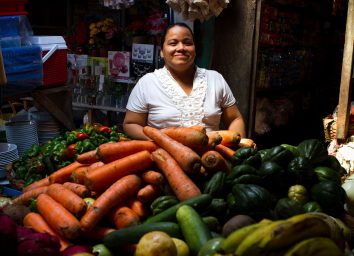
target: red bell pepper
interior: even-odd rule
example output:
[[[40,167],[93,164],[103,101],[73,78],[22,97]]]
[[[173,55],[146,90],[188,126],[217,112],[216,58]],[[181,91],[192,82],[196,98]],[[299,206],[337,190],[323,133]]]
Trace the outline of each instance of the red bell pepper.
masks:
[[[89,138],[89,135],[85,133],[81,132],[79,132],[76,134],[78,141],[82,141]]]

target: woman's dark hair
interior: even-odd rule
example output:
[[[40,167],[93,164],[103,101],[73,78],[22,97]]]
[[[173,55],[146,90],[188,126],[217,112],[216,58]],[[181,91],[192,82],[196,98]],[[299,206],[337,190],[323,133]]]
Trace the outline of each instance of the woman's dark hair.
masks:
[[[178,26],[186,28],[189,30],[192,36],[193,41],[195,42],[194,34],[191,28],[185,23],[181,22],[176,22],[178,23],[174,23],[167,26],[162,34],[160,44],[161,48],[162,48],[166,38],[166,35],[170,29],[176,26]]]

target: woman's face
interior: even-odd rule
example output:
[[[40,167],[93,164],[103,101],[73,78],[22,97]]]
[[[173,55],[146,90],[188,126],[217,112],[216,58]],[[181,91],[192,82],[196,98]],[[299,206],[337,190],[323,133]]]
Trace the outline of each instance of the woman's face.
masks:
[[[194,62],[196,54],[195,47],[192,34],[187,28],[179,26],[174,26],[168,30],[166,35],[165,40],[160,53],[161,56],[164,60],[166,66],[171,69],[178,70],[184,70],[190,67],[195,65]]]

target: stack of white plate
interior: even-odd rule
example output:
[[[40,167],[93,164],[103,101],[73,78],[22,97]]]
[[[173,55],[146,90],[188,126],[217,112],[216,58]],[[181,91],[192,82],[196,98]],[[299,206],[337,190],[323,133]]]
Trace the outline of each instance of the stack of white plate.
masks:
[[[31,120],[34,120],[37,124],[38,139],[40,144],[43,144],[47,142],[51,139],[61,134],[61,127],[60,123],[53,118],[50,113],[43,111],[38,111],[33,109],[31,110],[30,108],[30,116]]]
[[[6,173],[5,169],[6,165],[10,164],[11,163],[19,158],[17,147],[15,144],[7,143],[0,143],[0,179],[2,179],[6,177]]]
[[[32,120],[30,121],[11,121],[5,124],[5,127],[7,142],[12,144],[16,144],[19,155],[21,155],[27,151],[31,146],[35,144],[39,145],[37,130],[37,123]]]

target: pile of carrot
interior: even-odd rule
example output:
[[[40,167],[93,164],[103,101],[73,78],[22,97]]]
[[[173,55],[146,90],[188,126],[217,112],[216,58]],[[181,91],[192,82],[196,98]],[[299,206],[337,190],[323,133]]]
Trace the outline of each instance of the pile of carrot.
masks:
[[[201,194],[201,190],[191,177],[204,176],[219,170],[229,171],[228,161],[237,150],[234,146],[240,139],[235,132],[221,131],[213,137],[207,133],[203,127],[171,127],[160,130],[146,126],[143,131],[152,141],[132,140],[101,144],[97,149],[78,156],[77,161],[56,171],[49,176],[26,187],[21,195],[14,199],[14,203],[28,205],[32,199],[36,199],[39,212],[26,215],[24,225],[30,227],[40,232],[47,232],[58,237],[64,250],[73,241],[80,237],[101,241],[105,235],[117,229],[139,224],[150,215],[150,203],[159,196],[164,195],[164,188],[168,187],[180,201],[186,200]],[[94,201],[89,207],[85,199],[90,196]],[[232,147],[228,146],[228,140],[232,141]],[[253,145],[251,140],[247,140],[248,145]],[[107,219],[111,225],[107,226]]]

